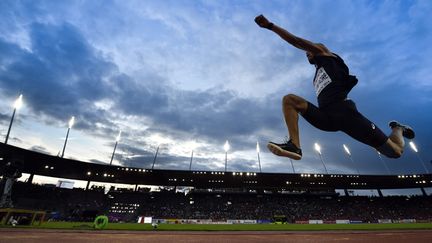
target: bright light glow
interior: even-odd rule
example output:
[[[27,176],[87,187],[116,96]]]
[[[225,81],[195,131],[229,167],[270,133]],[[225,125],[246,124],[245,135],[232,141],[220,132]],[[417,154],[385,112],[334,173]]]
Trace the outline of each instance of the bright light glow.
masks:
[[[22,105],[22,94],[20,94],[20,95],[17,99],[14,104],[14,108],[16,109],[20,109],[20,108]]]
[[[119,133],[117,137],[116,138],[116,142],[119,142],[121,137],[121,131],[119,131]]]
[[[315,143],[314,146],[315,150],[320,154],[321,154],[321,148],[319,144],[317,143]]]
[[[343,147],[347,154],[351,156],[351,154],[349,148],[344,144],[343,143]]]
[[[411,148],[414,152],[418,153],[418,150],[414,142],[410,141],[409,144]]]
[[[69,122],[69,128],[73,128],[72,127],[74,124],[75,119],[73,115]]]
[[[184,143],[185,148],[187,148],[187,150],[194,151],[201,145],[194,140],[190,140],[192,141],[188,141]]]
[[[256,149],[257,153],[261,153],[260,152],[259,142],[257,140]]]
[[[228,141],[228,139],[224,145],[224,149],[226,153],[227,152],[230,150],[230,145]]]
[[[170,145],[175,144],[175,141],[168,137],[167,135],[156,133],[157,134],[153,134],[147,138],[150,144],[157,144],[158,146],[165,145]]]

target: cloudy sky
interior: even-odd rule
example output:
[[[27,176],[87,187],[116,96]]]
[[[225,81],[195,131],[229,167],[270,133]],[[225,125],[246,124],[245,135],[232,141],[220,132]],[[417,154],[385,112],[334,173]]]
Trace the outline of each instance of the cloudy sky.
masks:
[[[425,173],[422,161],[431,172],[432,148],[432,99],[431,60],[432,26],[430,22],[431,1],[257,1],[194,1],[190,0],[160,1],[60,1],[2,0],[0,5],[0,139],[4,142],[16,98],[23,93],[24,106],[17,112],[8,144],[56,155],[62,150],[69,119],[75,115],[76,122],[71,131],[64,157],[91,162],[109,163],[117,134],[123,131],[113,164],[150,168],[158,144],[160,148],[155,169],[188,169],[192,149],[194,151],[193,170],[223,170],[225,157],[223,145],[227,139],[232,146],[228,154],[228,171],[258,171],[256,143],[260,143],[263,172],[292,172],[290,160],[272,155],[265,147],[267,141],[281,142],[287,134],[281,111],[281,99],[285,94],[294,93],[316,103],[312,82],[314,67],[309,64],[303,52],[294,48],[269,31],[258,27],[254,22],[255,16],[262,14],[294,34],[316,42],[321,42],[340,55],[360,81],[350,95],[362,112],[386,132],[388,121],[395,119],[411,125],[417,133],[415,140],[420,153],[416,154],[408,147],[401,159],[380,159],[375,151],[340,132],[328,133],[317,130],[300,118],[301,140],[304,157],[301,161],[293,161],[297,172],[323,172],[323,166],[312,145],[317,142],[321,145],[324,161],[330,173],[351,173],[380,174],[393,173]],[[342,143],[351,148],[352,162],[344,152]]]

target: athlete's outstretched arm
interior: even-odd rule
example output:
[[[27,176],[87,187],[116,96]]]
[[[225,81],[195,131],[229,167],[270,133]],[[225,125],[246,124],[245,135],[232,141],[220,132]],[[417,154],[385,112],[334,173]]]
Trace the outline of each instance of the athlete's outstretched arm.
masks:
[[[290,44],[297,48],[311,53],[315,55],[332,55],[330,51],[322,44],[318,44],[302,38],[296,36],[292,34],[286,30],[274,24],[268,20],[262,15],[260,15],[255,18],[255,21],[260,27],[268,29],[279,35],[279,36]]]

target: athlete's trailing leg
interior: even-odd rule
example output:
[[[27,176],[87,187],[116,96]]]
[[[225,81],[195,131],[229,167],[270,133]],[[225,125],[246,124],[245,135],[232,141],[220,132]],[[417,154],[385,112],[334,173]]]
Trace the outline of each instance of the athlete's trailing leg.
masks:
[[[412,128],[408,126],[404,125],[401,124],[395,121],[390,121],[389,125],[392,130],[392,131],[387,140],[386,143],[376,149],[379,151],[379,152],[390,158],[398,158],[402,155],[405,143],[404,141],[404,137],[409,138],[407,139],[412,139],[416,136]]]

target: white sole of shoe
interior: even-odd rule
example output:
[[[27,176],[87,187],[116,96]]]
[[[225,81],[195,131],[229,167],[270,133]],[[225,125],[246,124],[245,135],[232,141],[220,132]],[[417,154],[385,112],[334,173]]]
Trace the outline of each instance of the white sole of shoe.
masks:
[[[273,144],[269,143],[268,142],[267,147],[274,155],[281,156],[290,158],[295,160],[299,160],[303,157],[301,155],[291,152],[284,150],[277,146]]]

